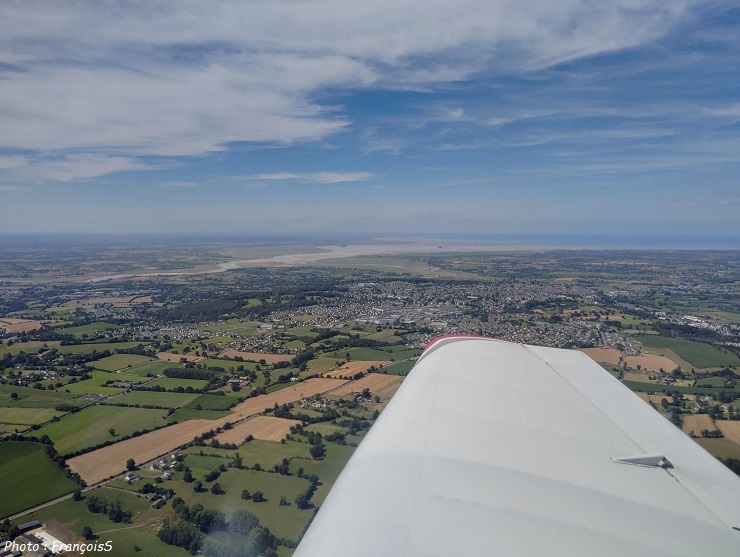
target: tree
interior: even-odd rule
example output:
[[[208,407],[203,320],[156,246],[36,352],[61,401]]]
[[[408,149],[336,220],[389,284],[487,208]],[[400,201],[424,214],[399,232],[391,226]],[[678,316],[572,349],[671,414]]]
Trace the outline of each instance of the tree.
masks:
[[[248,535],[255,527],[259,526],[259,521],[255,515],[247,511],[241,510],[233,513],[229,525],[229,530],[243,534]]]
[[[193,478],[191,470],[187,467],[184,472],[183,479],[184,481],[189,483],[193,481],[194,478]]]
[[[252,496],[248,490],[244,489],[241,493],[241,498],[245,500],[250,500]]]
[[[316,460],[320,459],[324,457],[326,453],[325,449],[325,445],[322,444],[312,445],[309,450],[311,457]]]
[[[212,494],[217,495],[225,493],[220,483],[217,482],[212,485],[211,490],[210,490]]]
[[[133,471],[136,469],[136,465],[134,459],[131,458],[127,460],[126,465],[127,470],[132,471]]]
[[[109,428],[109,430],[108,431],[111,436],[115,436],[116,434],[116,430],[113,428]]]
[[[74,501],[78,501],[82,500],[82,491],[78,489],[79,490],[75,490],[73,494],[73,499]]]
[[[90,540],[94,539],[94,534],[92,529],[89,525],[85,525],[83,528],[82,532],[83,536],[86,540]]]
[[[257,491],[252,494],[252,501],[257,503],[266,501],[264,495],[261,491]]]
[[[20,397],[19,396],[17,392],[12,392],[10,396],[11,399],[16,400]]]
[[[195,481],[193,484],[193,489],[195,492],[199,492],[202,491],[203,487],[203,485],[201,481]]]

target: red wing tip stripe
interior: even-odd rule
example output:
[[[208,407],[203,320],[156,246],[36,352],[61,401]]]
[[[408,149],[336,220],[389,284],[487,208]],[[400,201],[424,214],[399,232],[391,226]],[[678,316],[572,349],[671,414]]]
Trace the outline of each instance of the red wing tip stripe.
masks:
[[[449,338],[470,339],[493,340],[501,340],[495,338],[478,335],[465,334],[459,333],[461,334],[448,334],[439,336],[431,340],[425,347],[424,352],[426,352],[431,347],[438,342]]]

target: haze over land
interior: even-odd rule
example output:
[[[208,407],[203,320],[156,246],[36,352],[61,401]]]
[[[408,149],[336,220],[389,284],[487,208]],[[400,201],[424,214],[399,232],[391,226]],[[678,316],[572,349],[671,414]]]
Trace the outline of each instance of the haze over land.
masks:
[[[255,234],[319,232],[541,234],[634,234],[647,238],[680,234],[687,238],[738,238],[739,101],[739,10],[733,2],[582,1],[344,2],[197,2],[63,3],[32,0],[0,4],[0,202],[4,209],[0,232],[216,232]]]

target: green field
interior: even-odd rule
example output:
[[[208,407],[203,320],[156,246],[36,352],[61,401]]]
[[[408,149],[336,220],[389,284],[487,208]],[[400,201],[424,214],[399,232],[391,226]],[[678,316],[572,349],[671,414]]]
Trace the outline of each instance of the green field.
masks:
[[[36,436],[48,435],[53,441],[58,452],[64,455],[111,440],[117,440],[138,430],[149,430],[168,423],[165,410],[157,409],[142,409],[97,405],[65,417],[59,421],[45,426],[36,432]],[[110,427],[115,430],[116,435],[112,436],[109,432]]]
[[[99,487],[85,494],[86,497],[92,495],[108,502],[119,501],[124,509],[133,513],[133,523],[114,523],[104,515],[88,512],[85,501],[75,502],[69,499],[42,510],[30,514],[15,522],[24,522],[35,519],[56,522],[73,532],[78,538],[82,538],[82,528],[88,524],[98,536],[98,541],[112,541],[112,551],[100,554],[113,557],[130,557],[134,555],[157,557],[188,557],[189,553],[177,547],[164,544],[156,536],[160,521],[172,511],[170,505],[158,510],[151,509],[147,501],[132,493],[105,487]],[[133,546],[139,546],[139,551]]]
[[[676,353],[680,357],[698,368],[705,368],[735,365],[740,365],[740,357],[705,343],[670,338],[653,335],[645,335],[638,338],[645,348],[658,349],[669,349]]]
[[[383,368],[383,371],[389,374],[396,375],[406,375],[412,369],[416,362],[414,361],[402,361],[390,365]]]
[[[61,412],[57,412],[53,409],[45,408],[12,408],[0,407],[0,423],[8,425],[31,425],[40,424],[52,419],[55,416],[61,415]]]
[[[199,396],[199,394],[158,392],[152,391],[132,391],[111,399],[111,402],[117,404],[125,404],[131,406],[139,405],[142,406],[157,406],[169,408],[179,408],[186,405]]]
[[[216,419],[230,414],[230,411],[226,410],[199,410],[192,408],[184,407],[176,410],[174,413],[167,417],[168,421],[173,422],[175,421],[180,422],[192,419]]]
[[[145,364],[125,369],[121,372],[130,375],[147,376],[147,374],[158,375],[162,374],[167,369],[175,367],[179,365],[168,362],[155,360]]]
[[[236,369],[237,366],[245,363],[243,362],[238,362],[230,360],[219,359],[213,358],[209,358],[199,362],[197,362],[205,368],[212,367],[220,367],[227,371],[231,368]]]
[[[57,391],[41,390],[37,389],[7,385],[0,385],[0,406],[15,407],[42,408],[52,408],[62,402],[67,402],[74,398],[78,395]],[[11,393],[15,393],[19,396],[17,400],[11,399]]]
[[[698,379],[696,382],[696,386],[703,387],[712,387],[723,388],[727,387],[727,379],[723,377],[709,377],[711,378]]]
[[[187,404],[187,408],[203,410],[227,410],[234,404],[238,402],[238,397],[226,395],[222,396],[206,394],[200,395],[190,395],[194,399]]]
[[[108,381],[113,381],[122,380],[140,383],[147,380],[145,378],[130,376],[124,376],[112,372],[96,371],[90,372],[91,378],[87,380],[67,384],[64,389],[77,394],[88,393],[108,395],[113,395],[123,393],[125,389],[103,386]]]
[[[5,342],[0,342],[0,357],[7,353],[8,354],[15,355],[23,352],[27,354],[34,354],[38,353],[40,349],[55,348],[59,346],[59,341],[50,341],[46,342],[38,341],[31,341],[27,342],[21,342],[15,343],[11,346],[7,346]]]
[[[740,393],[739,387],[721,389],[706,387],[685,387],[636,381],[625,380],[621,382],[630,389],[634,391],[640,392],[657,393],[669,391],[674,392],[678,392],[682,394],[691,394],[714,395],[721,391],[735,392]]]
[[[288,441],[284,444],[267,441],[254,440],[240,446],[238,450],[246,466],[253,466],[258,463],[264,468],[268,469],[281,462],[283,458],[291,459],[298,458],[309,458],[309,446],[305,443],[301,443],[294,441]]]
[[[160,377],[153,382],[149,386],[160,386],[168,390],[174,389],[178,387],[186,388],[191,387],[197,390],[203,389],[208,382],[207,380],[184,379],[164,377]]]
[[[284,343],[283,346],[288,349],[297,349],[301,350],[305,348],[306,344],[302,341],[297,339],[295,340],[289,341]]]
[[[290,466],[291,472],[295,473],[298,467],[303,467],[306,475],[316,474],[323,481],[329,481],[333,482],[339,474],[353,453],[355,448],[348,445],[341,446],[339,444],[326,442],[326,457],[318,461],[296,458],[291,461]]]
[[[47,457],[45,447],[42,443],[20,442],[5,442],[0,444],[0,477],[2,481],[2,495],[0,499],[0,518],[7,516],[71,492],[79,487],[77,483],[67,478],[64,472],[58,468],[56,464]]]
[[[228,514],[241,509],[250,511],[258,517],[261,524],[277,536],[297,540],[311,517],[312,511],[298,509],[293,503],[297,495],[305,491],[308,486],[307,480],[291,476],[248,470],[229,469],[216,480],[227,493],[220,495],[214,495],[209,492],[195,493],[191,485],[179,480],[166,481],[163,486],[171,487],[190,505],[198,503],[207,508],[216,509]],[[263,492],[267,501],[259,503],[242,500],[240,495],[243,488],[253,492],[258,490]],[[280,497],[284,495],[291,504],[288,508],[279,505]],[[197,455],[187,456],[184,462],[193,468],[190,463],[195,463]],[[216,459],[223,462],[228,463],[226,459]],[[208,488],[213,484],[203,484]]]
[[[109,357],[103,358],[92,363],[93,367],[101,370],[110,371],[122,370],[130,366],[134,366],[146,363],[153,360],[149,357],[131,354],[115,354]]]
[[[58,351],[63,354],[90,354],[94,352],[102,352],[106,350],[110,351],[112,353],[117,349],[126,350],[140,345],[142,343],[136,342],[120,342],[118,343],[90,343],[84,344],[59,346]]]
[[[105,322],[96,322],[80,326],[72,327],[65,327],[56,330],[61,334],[67,334],[76,336],[89,335],[93,335],[96,333],[108,330],[112,331],[121,327],[119,325]]]

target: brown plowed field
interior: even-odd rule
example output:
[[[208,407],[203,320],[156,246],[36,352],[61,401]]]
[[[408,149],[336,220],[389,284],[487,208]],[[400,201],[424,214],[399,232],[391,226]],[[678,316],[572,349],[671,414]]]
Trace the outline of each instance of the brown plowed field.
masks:
[[[606,363],[613,365],[617,365],[620,360],[620,352],[613,348],[585,348],[579,350],[587,355],[597,362]]]
[[[669,372],[673,370],[677,367],[676,363],[666,357],[652,354],[643,354],[636,356],[627,356],[625,360],[628,366],[632,368],[637,368],[638,364],[643,369],[650,371],[658,371],[662,368],[665,372]]]
[[[230,349],[221,353],[221,355],[230,358],[241,357],[247,360],[252,360],[258,362],[264,359],[269,364],[289,361],[295,356],[290,354],[270,354],[251,352],[244,352],[232,349]]]
[[[156,356],[159,360],[168,361],[175,363],[180,363],[181,358],[185,358],[188,362],[197,362],[203,359],[202,357],[188,354],[176,354],[169,352],[159,352]]]
[[[717,428],[720,430],[726,439],[733,442],[733,443],[740,444],[740,421],[717,420],[716,423]]]
[[[276,402],[279,405],[290,403],[343,386],[348,382],[338,379],[316,378],[304,381],[292,386],[271,393],[248,399],[234,407],[230,415],[214,420],[190,420],[111,445],[71,459],[67,461],[71,470],[78,473],[90,485],[94,484],[123,472],[128,459],[133,458],[137,465],[173,451],[179,447],[190,442],[196,436],[221,426],[227,422],[233,422],[262,412],[267,408],[272,408]],[[395,376],[380,376],[396,379],[401,379]]]
[[[287,436],[290,432],[290,427],[302,423],[298,420],[292,420],[267,416],[256,416],[221,433],[215,438],[222,444],[227,443],[242,444],[247,436],[251,435],[256,439],[268,441],[279,442]]]
[[[348,383],[330,394],[343,395],[354,393],[359,393],[366,388],[372,393],[377,390],[381,390],[393,383],[400,383],[403,378],[398,376],[375,373],[371,373],[358,380]]]
[[[703,430],[713,431],[717,429],[717,427],[709,415],[705,414],[695,414],[693,415],[684,415],[682,429],[687,434],[693,432],[695,436],[700,437]]]
[[[347,363],[340,368],[322,374],[326,377],[352,377],[354,374],[367,372],[371,366],[375,366],[377,369],[379,365],[386,366],[394,362],[389,361],[353,361]]]
[[[4,329],[8,334],[32,331],[37,330],[42,328],[42,322],[34,320],[10,318],[2,318],[0,321],[0,328]]]

